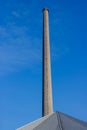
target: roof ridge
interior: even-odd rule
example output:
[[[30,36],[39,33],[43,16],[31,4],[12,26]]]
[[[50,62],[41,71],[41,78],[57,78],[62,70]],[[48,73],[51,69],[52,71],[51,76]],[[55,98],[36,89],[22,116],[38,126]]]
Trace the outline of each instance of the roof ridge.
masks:
[[[61,112],[58,113],[65,115],[63,116],[66,116],[75,122],[76,122],[83,126],[83,127],[87,127],[87,122],[80,120],[68,115]]]
[[[59,126],[60,130],[63,130],[63,127],[61,119],[60,114],[59,112],[56,112],[58,123],[57,129]]]

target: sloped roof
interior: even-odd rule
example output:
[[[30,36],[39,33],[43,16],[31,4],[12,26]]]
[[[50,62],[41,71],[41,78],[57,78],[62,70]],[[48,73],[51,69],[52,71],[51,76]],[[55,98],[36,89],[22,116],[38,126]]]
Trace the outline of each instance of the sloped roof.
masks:
[[[86,122],[79,120],[67,115],[60,112],[55,112],[47,116],[43,117],[40,119],[26,125],[17,129],[18,130],[87,130],[87,122]]]

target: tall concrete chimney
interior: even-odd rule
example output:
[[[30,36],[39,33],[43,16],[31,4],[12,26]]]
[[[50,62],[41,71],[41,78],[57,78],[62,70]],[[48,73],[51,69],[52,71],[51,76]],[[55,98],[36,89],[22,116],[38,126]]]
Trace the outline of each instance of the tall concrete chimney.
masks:
[[[51,72],[50,57],[50,48],[49,33],[49,21],[48,14],[48,10],[49,9],[45,8],[43,10],[43,84],[42,84],[43,86],[42,97],[43,95],[42,100],[42,116],[45,116],[52,113],[53,111],[52,96],[52,89],[51,76]]]

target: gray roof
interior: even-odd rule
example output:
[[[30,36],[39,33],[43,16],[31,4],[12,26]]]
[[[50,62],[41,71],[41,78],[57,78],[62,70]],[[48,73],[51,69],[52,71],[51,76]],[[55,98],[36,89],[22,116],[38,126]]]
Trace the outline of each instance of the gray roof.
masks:
[[[60,112],[55,112],[47,116],[43,117],[40,119],[26,125],[17,129],[18,130],[87,130],[87,122],[82,121],[67,115]]]

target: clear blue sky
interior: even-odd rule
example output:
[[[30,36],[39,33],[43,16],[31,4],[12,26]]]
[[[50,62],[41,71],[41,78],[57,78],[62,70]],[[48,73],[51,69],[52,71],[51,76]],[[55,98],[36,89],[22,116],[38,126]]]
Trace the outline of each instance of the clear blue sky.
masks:
[[[50,30],[51,52],[52,77],[53,96],[54,104],[54,111],[58,110],[85,121],[87,121],[87,0],[49,0],[51,1],[43,0],[31,0],[33,1],[25,0],[1,0],[0,3],[0,130],[14,130],[19,127],[40,117],[41,117],[42,85],[42,7],[49,7]]]

